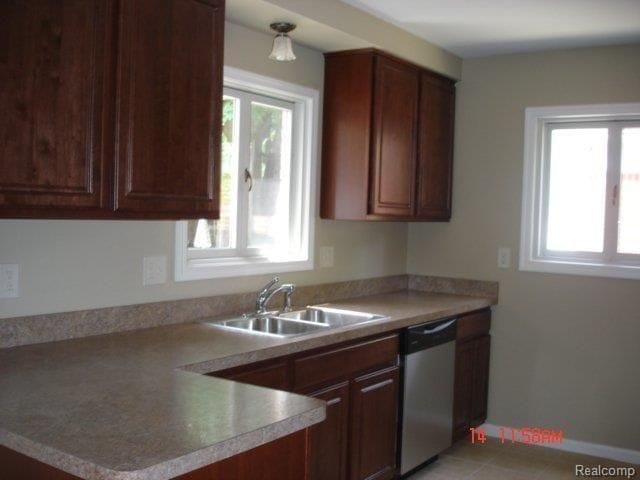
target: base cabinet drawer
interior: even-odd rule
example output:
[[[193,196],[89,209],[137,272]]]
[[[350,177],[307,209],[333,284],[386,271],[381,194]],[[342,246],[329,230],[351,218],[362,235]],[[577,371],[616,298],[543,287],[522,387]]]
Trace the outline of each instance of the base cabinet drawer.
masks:
[[[294,385],[295,389],[305,389],[315,385],[319,385],[331,383],[341,379],[347,379],[362,373],[396,365],[398,358],[399,336],[396,334],[370,340],[340,348],[309,355],[295,359],[293,367]]]
[[[244,366],[210,374],[211,376],[215,376],[239,382],[280,390],[290,390],[290,381],[289,366],[285,359],[281,361],[271,362],[255,365]]]

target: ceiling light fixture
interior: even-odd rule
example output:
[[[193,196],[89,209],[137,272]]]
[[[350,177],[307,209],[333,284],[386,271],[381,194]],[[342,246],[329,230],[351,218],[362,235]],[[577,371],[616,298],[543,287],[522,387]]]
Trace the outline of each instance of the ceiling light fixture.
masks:
[[[270,28],[278,33],[273,41],[273,47],[271,52],[269,58],[273,60],[286,62],[293,61],[296,59],[292,46],[292,40],[287,34],[296,28],[296,25],[288,22],[275,22],[270,25]]]

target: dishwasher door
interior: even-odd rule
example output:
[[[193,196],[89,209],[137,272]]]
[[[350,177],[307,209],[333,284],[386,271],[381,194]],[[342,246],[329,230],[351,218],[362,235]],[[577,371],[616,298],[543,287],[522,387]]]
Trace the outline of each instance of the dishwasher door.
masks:
[[[452,443],[452,433],[455,356],[455,319],[437,323],[413,327],[406,331],[404,366],[403,413],[401,444],[401,474],[403,475],[424,463],[448,448]]]

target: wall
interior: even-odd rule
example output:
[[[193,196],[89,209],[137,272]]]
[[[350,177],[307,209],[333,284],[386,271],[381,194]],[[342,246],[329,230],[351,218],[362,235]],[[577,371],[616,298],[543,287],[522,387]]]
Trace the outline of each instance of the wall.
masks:
[[[20,298],[0,300],[0,318],[194,297],[223,293],[255,291],[268,279],[264,276],[177,283],[172,281],[174,237],[174,222],[0,220],[0,263],[19,263],[21,269]],[[316,224],[316,247],[330,245],[335,246],[335,267],[282,275],[285,279],[301,284],[308,284],[404,273],[406,262],[407,225],[399,223],[383,223],[371,224],[318,220]],[[227,22],[226,29],[225,64],[322,90],[324,60],[318,51],[297,46],[298,61],[288,64],[279,63],[268,60],[272,37]],[[165,285],[142,287],[142,257],[148,255],[167,255],[170,279]]]
[[[292,34],[293,40],[323,51],[333,51],[372,47],[376,47],[452,78],[460,78],[462,61],[459,57],[403,29],[365,11],[340,0],[226,0],[226,17],[238,24],[244,25],[259,31],[268,31],[268,25],[275,20],[284,20],[295,23],[298,27]]]
[[[430,274],[500,281],[500,305],[495,309],[489,402],[489,423],[507,426],[541,426],[564,429],[567,438],[640,450],[640,431],[638,366],[640,361],[640,281],[523,272],[517,271],[521,197],[524,107],[537,106],[640,101],[640,45],[491,57],[463,61],[462,81],[458,86],[455,153],[453,218],[450,224],[412,224],[409,228],[408,273]],[[498,271],[496,264],[498,245],[513,248],[512,268]]]

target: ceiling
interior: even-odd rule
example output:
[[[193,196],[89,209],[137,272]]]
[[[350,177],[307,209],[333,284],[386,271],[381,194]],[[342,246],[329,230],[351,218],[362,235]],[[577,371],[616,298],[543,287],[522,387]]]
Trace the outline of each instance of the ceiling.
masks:
[[[608,45],[640,42],[640,0],[392,0],[341,0],[346,3],[384,19],[420,37],[464,58],[510,53],[535,51],[562,48]]]

